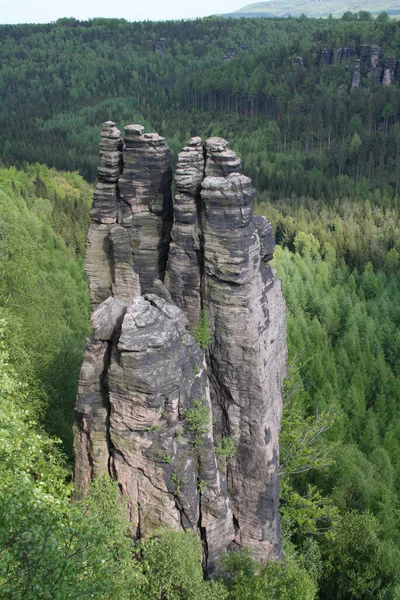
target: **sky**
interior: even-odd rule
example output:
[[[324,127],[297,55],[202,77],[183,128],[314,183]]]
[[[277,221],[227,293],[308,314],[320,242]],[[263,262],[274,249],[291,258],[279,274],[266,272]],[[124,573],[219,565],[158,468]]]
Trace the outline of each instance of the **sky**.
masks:
[[[74,17],[80,20],[85,20],[96,17],[124,18],[129,21],[148,20],[163,20],[201,17],[221,13],[232,12],[250,3],[250,0],[99,0],[0,0],[0,23],[47,23],[62,17]]]

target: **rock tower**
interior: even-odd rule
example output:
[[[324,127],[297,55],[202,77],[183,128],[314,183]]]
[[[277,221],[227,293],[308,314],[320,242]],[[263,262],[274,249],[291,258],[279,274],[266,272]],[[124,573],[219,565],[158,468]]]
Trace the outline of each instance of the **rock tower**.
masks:
[[[222,138],[191,138],[178,157],[175,181],[175,203],[171,193],[172,174],[169,149],[161,135],[145,133],[140,125],[127,125],[124,140],[113,122],[106,122],[101,133],[99,179],[94,195],[85,266],[91,297],[93,334],[88,340],[79,383],[74,432],[75,482],[78,493],[84,494],[92,477],[108,473],[118,482],[121,492],[127,496],[127,507],[134,536],[146,536],[162,526],[193,529],[203,542],[205,568],[211,572],[220,553],[236,545],[248,547],[259,561],[277,558],[281,551],[278,506],[278,438],[281,414],[281,385],[286,372],[286,313],[280,284],[269,265],[274,246],[271,224],[265,218],[254,216],[251,180],[242,174],[241,161]],[[202,332],[202,347],[195,341]]]

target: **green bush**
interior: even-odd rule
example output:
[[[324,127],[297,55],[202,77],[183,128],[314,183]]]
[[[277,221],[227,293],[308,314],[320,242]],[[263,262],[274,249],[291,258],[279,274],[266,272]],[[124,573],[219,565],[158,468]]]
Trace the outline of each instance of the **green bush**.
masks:
[[[204,399],[195,399],[190,407],[185,410],[185,417],[188,430],[190,434],[193,447],[196,451],[200,448],[200,444],[210,422],[210,411],[208,406],[204,403]]]
[[[231,436],[224,436],[217,445],[215,450],[217,455],[220,457],[235,457],[237,449],[235,439]]]
[[[210,332],[209,325],[208,314],[206,310],[204,310],[200,319],[194,331],[194,337],[195,341],[199,344],[202,349],[208,348],[212,341],[212,337]]]
[[[290,556],[279,562],[269,562],[262,566],[254,560],[248,550],[240,550],[226,554],[220,559],[217,571],[217,579],[222,582],[229,592],[228,600],[314,600],[317,592],[317,586],[304,567],[300,565],[294,557]]]

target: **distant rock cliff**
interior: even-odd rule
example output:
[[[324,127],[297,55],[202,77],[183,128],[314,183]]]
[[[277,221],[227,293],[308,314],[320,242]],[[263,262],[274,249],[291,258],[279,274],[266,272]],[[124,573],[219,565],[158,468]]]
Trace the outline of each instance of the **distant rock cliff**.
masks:
[[[322,66],[337,65],[352,60],[354,65],[353,69],[352,88],[360,88],[363,77],[367,77],[376,85],[390,86],[400,82],[400,61],[393,55],[383,58],[383,49],[373,44],[362,44],[356,52],[355,42],[350,42],[344,48],[332,49],[325,47],[318,53],[314,44],[310,54],[311,57],[307,64],[316,64]],[[302,69],[306,68],[306,63],[304,57],[298,56],[295,60],[295,64]],[[346,70],[350,67],[346,66]]]
[[[169,148],[158,134],[144,134],[141,125],[126,126],[124,142],[112,121],[103,125],[98,183],[94,195],[91,226],[88,235],[86,265],[92,304],[93,335],[88,340],[79,383],[74,432],[75,482],[78,493],[85,493],[91,478],[108,472],[118,483],[125,496],[134,536],[146,536],[159,527],[191,528],[202,538],[205,567],[211,572],[218,555],[233,544],[249,547],[258,560],[277,558],[281,553],[278,505],[278,438],[281,414],[281,388],[286,369],[285,305],[279,283],[269,265],[274,246],[272,228],[267,219],[253,216],[251,180],[242,174],[241,161],[222,138],[192,138],[179,155],[175,179],[176,199],[172,204]],[[204,350],[196,341],[202,333]]]

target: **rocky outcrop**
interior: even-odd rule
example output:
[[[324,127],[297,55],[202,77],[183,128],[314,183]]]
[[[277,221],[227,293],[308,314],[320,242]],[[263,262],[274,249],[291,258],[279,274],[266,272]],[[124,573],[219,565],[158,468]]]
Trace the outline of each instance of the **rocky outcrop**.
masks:
[[[386,59],[385,63],[383,79],[383,86],[389,86],[395,84],[395,76],[397,61],[395,56],[391,55]]]
[[[203,541],[205,567],[212,572],[217,557],[232,544],[249,547],[258,560],[278,558],[281,553],[278,506],[278,439],[281,411],[281,387],[286,368],[285,307],[280,285],[268,263],[273,254],[274,242],[271,223],[253,214],[253,190],[250,179],[243,175],[239,158],[222,138],[191,138],[178,157],[175,185],[174,223],[172,228],[171,173],[169,151],[164,139],[156,134],[145,134],[141,125],[126,126],[124,145],[113,123],[104,124],[101,146],[101,161],[88,238],[86,266],[93,307],[92,320],[93,334],[88,341],[79,384],[74,431],[75,479],[77,493],[85,493],[91,478],[108,472],[118,483],[121,491],[127,498],[127,509],[134,536],[146,536],[162,526],[193,529]],[[198,336],[200,322],[202,330],[202,348],[191,334]],[[99,191],[104,184],[112,186],[113,193]],[[224,452],[227,442],[232,451]]]
[[[360,59],[356,59],[355,62],[354,67],[354,71],[352,81],[352,88],[356,89],[360,87],[361,81],[361,63]]]
[[[325,47],[321,51],[319,57],[319,64],[323,65],[340,64],[354,58],[354,68],[352,82],[352,88],[355,89],[361,87],[361,77],[367,77],[376,85],[388,86],[393,85],[400,80],[400,64],[396,57],[392,55],[384,59],[382,48],[374,44],[362,44],[360,49],[359,56],[356,56],[355,44],[353,40],[349,40],[345,47],[332,50]],[[311,55],[316,59],[317,53],[315,46],[311,49]],[[296,60],[296,64],[300,64],[299,57]],[[300,65],[304,65],[303,59]],[[348,70],[348,64],[345,69]]]

